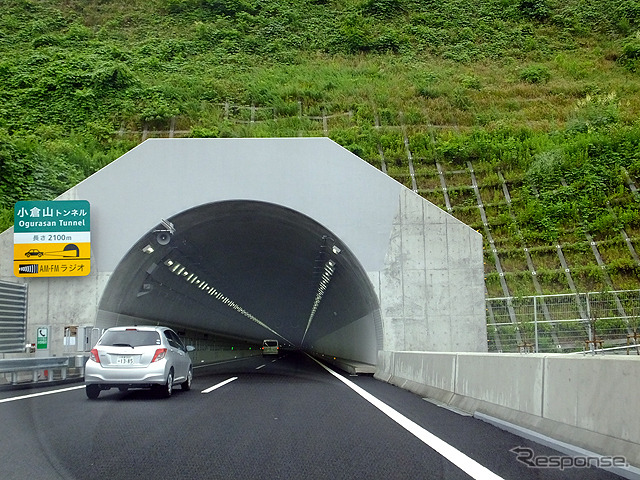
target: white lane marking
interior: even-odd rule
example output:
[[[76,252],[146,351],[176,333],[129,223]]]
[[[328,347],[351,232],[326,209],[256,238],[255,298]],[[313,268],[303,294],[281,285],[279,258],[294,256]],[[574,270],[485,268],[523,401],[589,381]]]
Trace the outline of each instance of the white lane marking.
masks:
[[[48,395],[70,391],[85,388],[84,383],[83,385],[54,390],[26,395],[4,399],[0,399],[0,403],[4,403],[31,398]]]
[[[263,364],[257,367],[256,366],[256,370],[260,369],[266,366],[267,365]]]
[[[193,366],[194,369],[199,368],[203,368],[221,365],[223,364],[235,362],[244,360],[247,358],[251,358],[249,357],[243,357],[239,358],[236,358],[228,360],[211,363],[202,364]]]
[[[202,391],[201,393],[206,394],[231,382],[237,379],[239,377],[232,377],[220,383],[210,387]]]
[[[501,477],[477,462],[406,417],[392,408],[349,380],[343,377],[309,355],[312,359],[331,374],[340,380],[366,400],[438,453],[457,466],[468,475],[477,480],[503,480]]]

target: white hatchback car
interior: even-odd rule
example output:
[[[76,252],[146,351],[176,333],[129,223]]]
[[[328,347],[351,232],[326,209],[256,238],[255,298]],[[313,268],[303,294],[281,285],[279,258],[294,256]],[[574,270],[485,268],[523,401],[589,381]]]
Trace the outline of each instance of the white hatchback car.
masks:
[[[129,327],[114,327],[105,331],[91,352],[85,366],[85,376],[86,394],[89,399],[96,399],[102,390],[107,390],[114,387],[124,391],[130,388],[154,388],[166,397],[171,396],[174,384],[180,384],[183,390],[190,390],[193,376],[192,362],[188,354],[194,347],[190,346],[186,347],[175,332],[169,328],[157,326],[133,326]]]

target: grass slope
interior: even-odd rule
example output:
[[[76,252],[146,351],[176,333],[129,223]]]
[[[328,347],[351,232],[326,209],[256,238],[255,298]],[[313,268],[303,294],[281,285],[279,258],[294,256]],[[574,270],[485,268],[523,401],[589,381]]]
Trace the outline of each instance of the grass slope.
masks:
[[[640,7],[632,0],[480,0],[469,2],[458,0],[291,0],[4,0],[0,28],[0,231],[12,225],[15,200],[53,198],[152,135],[251,137],[327,135],[485,235],[487,292],[491,296],[640,288],[640,198],[635,188],[640,186],[640,75]]]

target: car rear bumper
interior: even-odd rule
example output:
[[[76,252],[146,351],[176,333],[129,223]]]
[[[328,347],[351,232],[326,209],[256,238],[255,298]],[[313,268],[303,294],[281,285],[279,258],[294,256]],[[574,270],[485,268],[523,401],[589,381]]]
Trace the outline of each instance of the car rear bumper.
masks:
[[[159,365],[143,367],[111,368],[106,368],[94,362],[88,361],[85,370],[85,384],[98,384],[114,386],[130,386],[137,385],[144,386],[162,384],[166,382],[168,371],[166,371],[166,362],[158,362]]]

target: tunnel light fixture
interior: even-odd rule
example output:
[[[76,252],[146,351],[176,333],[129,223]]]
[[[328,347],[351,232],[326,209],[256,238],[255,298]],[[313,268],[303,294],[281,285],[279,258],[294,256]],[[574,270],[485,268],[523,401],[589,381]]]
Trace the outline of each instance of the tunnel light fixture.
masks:
[[[170,271],[178,276],[183,278],[187,283],[194,284],[197,288],[206,292],[225,305],[233,309],[245,317],[266,329],[275,335],[281,338],[286,342],[291,343],[290,341],[271,328],[238,304],[223,294],[211,285],[204,279],[200,279],[194,272],[190,272],[181,264],[172,260],[168,259],[164,263],[165,266],[169,267]]]
[[[338,255],[340,254],[342,250],[336,245],[336,242],[334,238],[328,235],[323,235],[322,238],[322,248],[327,248],[330,244],[331,246],[331,251],[334,255]]]
[[[150,246],[152,245],[148,244],[142,249],[142,253],[143,252],[147,254],[150,254],[154,252],[154,249]]]
[[[314,300],[301,343],[303,343],[307,333],[311,325],[321,301],[328,287],[336,267],[336,262],[332,260],[328,260],[324,265],[323,272],[317,288]]]

